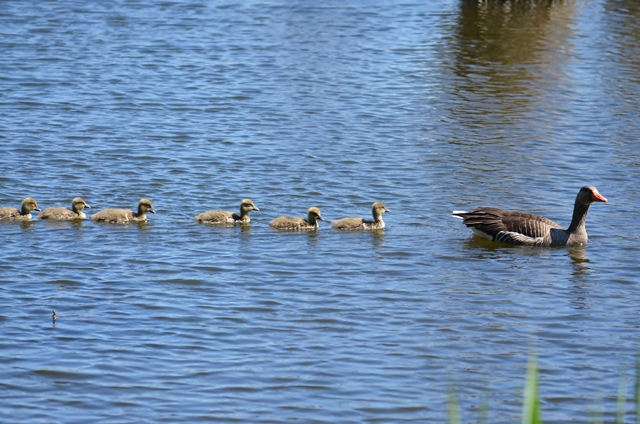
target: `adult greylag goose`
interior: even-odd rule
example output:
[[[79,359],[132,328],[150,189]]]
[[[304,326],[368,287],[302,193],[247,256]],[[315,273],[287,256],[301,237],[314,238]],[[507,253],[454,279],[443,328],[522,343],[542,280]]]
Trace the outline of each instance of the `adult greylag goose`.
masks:
[[[32,219],[31,211],[40,211],[37,203],[35,199],[31,197],[27,197],[22,201],[20,209],[12,207],[0,207],[0,221],[27,221]]]
[[[91,220],[95,222],[114,224],[124,224],[132,222],[146,221],[148,212],[155,214],[152,203],[147,199],[144,198],[139,201],[138,206],[137,213],[131,210],[121,209],[105,209],[91,216]]]
[[[39,219],[62,220],[85,219],[86,215],[83,211],[84,208],[92,208],[82,198],[77,197],[72,200],[72,205],[71,210],[63,207],[56,207],[48,208],[41,212],[38,217]]]
[[[371,230],[376,230],[385,228],[385,224],[382,218],[383,213],[390,212],[382,202],[375,202],[372,206],[372,210],[373,220],[369,220],[364,218],[352,218],[350,217],[332,221],[332,225],[334,229],[348,231]]]
[[[325,221],[321,215],[321,211],[316,207],[312,207],[308,209],[307,218],[282,216],[273,220],[268,224],[273,228],[279,230],[317,230],[319,227],[319,220]]]
[[[211,224],[231,224],[248,225],[250,222],[249,212],[254,210],[259,211],[259,208],[255,206],[253,202],[248,199],[241,200],[240,209],[240,215],[234,212],[221,210],[212,210],[204,212],[196,216],[195,220],[200,223]]]
[[[588,210],[592,202],[607,202],[607,199],[602,196],[594,186],[583,186],[576,197],[571,224],[566,230],[555,222],[544,217],[522,212],[510,212],[490,207],[479,207],[470,212],[462,211],[453,211],[452,216],[462,219],[464,224],[468,227],[477,235],[490,240],[518,245],[543,246],[575,246],[587,244],[588,238],[585,225]]]

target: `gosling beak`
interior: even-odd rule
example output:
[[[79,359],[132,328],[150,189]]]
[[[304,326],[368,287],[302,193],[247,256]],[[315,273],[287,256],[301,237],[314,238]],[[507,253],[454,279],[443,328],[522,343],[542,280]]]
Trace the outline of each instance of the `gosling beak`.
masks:
[[[155,214],[155,211],[153,210],[150,210],[148,211],[152,213]]]
[[[89,208],[90,210],[91,206],[87,204],[86,204],[84,206],[85,208]]]
[[[260,211],[260,209],[258,207],[254,206],[253,205],[253,210]]]

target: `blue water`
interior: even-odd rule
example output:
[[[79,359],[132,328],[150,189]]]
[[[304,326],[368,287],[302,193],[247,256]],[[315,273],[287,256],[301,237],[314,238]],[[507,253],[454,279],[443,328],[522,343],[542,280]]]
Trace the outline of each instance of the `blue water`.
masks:
[[[630,0],[535,2],[307,2],[67,1],[2,2],[0,10],[0,206],[18,206],[25,196],[34,196],[42,208],[67,205],[80,195],[96,210],[113,207],[133,208],[142,196],[152,200],[156,213],[145,223],[119,226],[35,221],[0,226],[0,422],[150,422],[447,422],[448,389],[454,386],[464,422],[476,422],[486,396],[491,423],[519,423],[528,354],[538,353],[543,417],[546,422],[586,422],[595,413],[613,421],[620,382],[628,390],[627,421],[634,419],[631,399],[638,340],[639,230],[636,217],[639,201],[640,5]],[[610,202],[592,205],[587,221],[590,242],[585,248],[515,248],[478,241],[449,211],[484,206],[530,211],[568,225],[575,194],[585,184],[595,185]],[[267,222],[280,215],[304,216],[309,206],[319,206],[325,219],[369,215],[374,200],[387,204],[386,230],[372,233],[338,233],[326,222],[314,233],[273,232]],[[197,224],[192,217],[209,209],[236,210],[244,197],[258,205],[249,228],[219,228]]]

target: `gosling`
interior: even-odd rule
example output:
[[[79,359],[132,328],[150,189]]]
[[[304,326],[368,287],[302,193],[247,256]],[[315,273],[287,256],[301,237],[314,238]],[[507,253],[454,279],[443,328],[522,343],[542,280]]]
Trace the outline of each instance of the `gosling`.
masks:
[[[48,208],[41,212],[38,217],[39,219],[58,220],[63,220],[86,219],[86,215],[83,211],[84,208],[92,208],[81,197],[77,197],[72,200],[72,205],[71,210],[61,207],[56,207]]]
[[[360,231],[377,230],[385,228],[385,224],[381,216],[386,212],[390,212],[382,202],[374,202],[372,208],[373,221],[363,218],[352,218],[350,217],[332,221],[332,225],[334,229],[346,231]]]
[[[91,220],[95,222],[114,224],[124,224],[132,222],[138,222],[147,220],[146,214],[149,212],[155,214],[152,204],[148,199],[142,198],[138,204],[138,212],[134,213],[132,210],[120,209],[105,209],[91,216]]]
[[[40,211],[37,203],[35,199],[31,197],[27,197],[22,201],[21,206],[19,211],[17,208],[9,207],[0,207],[0,221],[28,221],[32,219],[31,211]]]
[[[252,201],[248,199],[241,200],[240,209],[240,215],[234,212],[221,210],[213,210],[207,211],[195,216],[195,220],[200,223],[208,224],[221,225],[231,224],[234,225],[249,225],[250,221],[249,212],[254,210],[259,211],[260,209],[254,205]]]
[[[268,224],[273,228],[279,230],[289,230],[293,231],[310,230],[317,230],[319,226],[318,220],[325,221],[321,215],[321,211],[316,207],[312,207],[308,209],[308,215],[307,219],[296,217],[281,216],[273,220]]]

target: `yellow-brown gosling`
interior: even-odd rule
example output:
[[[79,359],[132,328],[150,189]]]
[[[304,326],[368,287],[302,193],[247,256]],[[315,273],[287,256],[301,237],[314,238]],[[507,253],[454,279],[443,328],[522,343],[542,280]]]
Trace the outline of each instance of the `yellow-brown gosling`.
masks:
[[[52,319],[55,320],[59,317],[54,309],[52,307]]]
[[[250,222],[249,212],[254,210],[259,211],[259,208],[255,206],[253,202],[248,199],[241,200],[240,209],[240,215],[234,212],[221,210],[213,210],[207,211],[195,216],[195,220],[200,223],[211,224],[231,224],[248,225]]]
[[[316,207],[312,207],[308,209],[308,215],[307,219],[296,217],[281,216],[273,220],[268,224],[273,228],[279,230],[292,230],[296,231],[303,230],[317,230],[319,227],[318,219],[324,221],[321,215],[321,211]]]
[[[148,212],[155,214],[152,204],[148,199],[143,198],[139,201],[137,214],[131,210],[121,209],[105,209],[91,216],[92,221],[97,222],[115,224],[123,224],[131,222],[146,221]]]
[[[41,212],[38,217],[39,219],[62,220],[85,219],[86,215],[83,211],[84,208],[92,208],[82,198],[77,197],[72,200],[72,205],[71,210],[61,207],[56,207],[48,208]]]
[[[31,211],[40,211],[37,203],[35,199],[30,197],[26,197],[21,204],[20,210],[12,207],[0,207],[0,221],[28,221],[32,219]]]
[[[376,230],[385,228],[385,224],[382,218],[383,213],[390,212],[382,202],[374,202],[372,208],[373,221],[363,218],[344,218],[337,220],[331,222],[334,229],[347,231]]]

